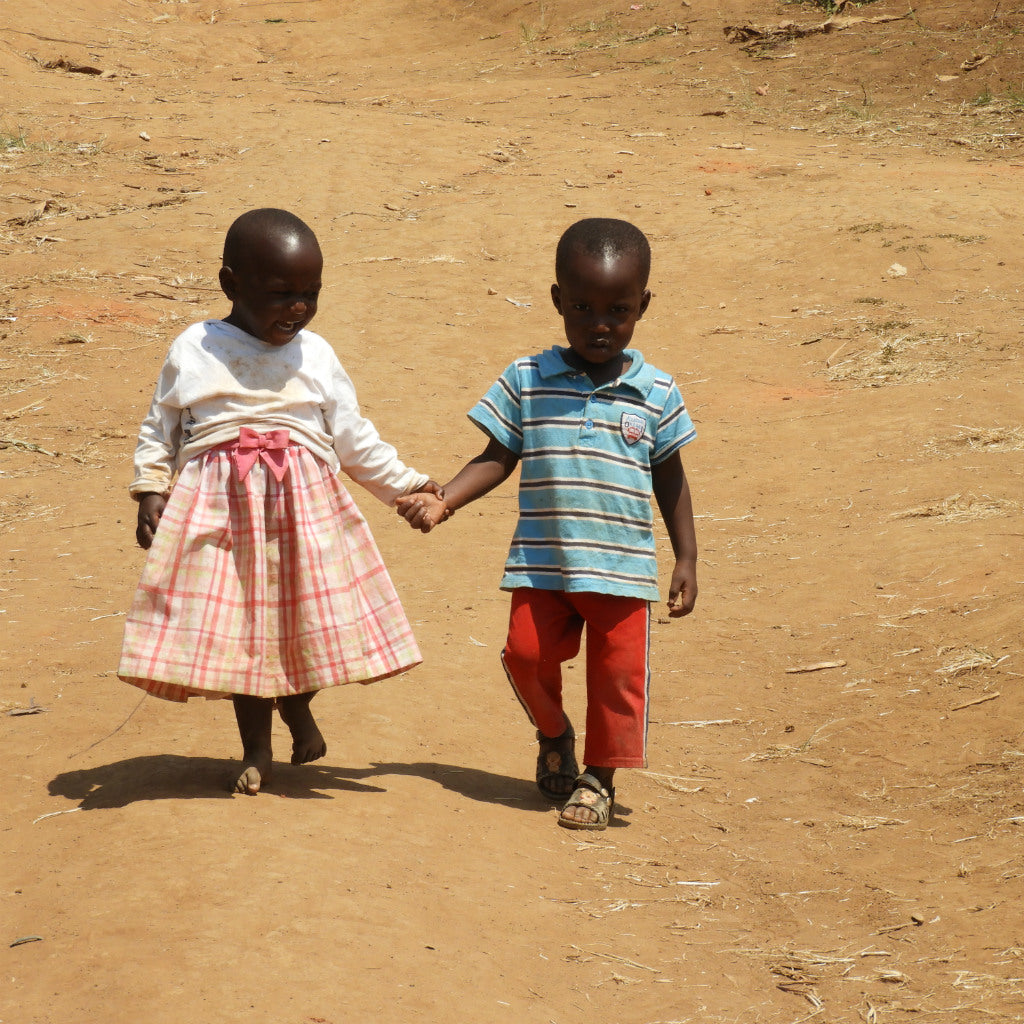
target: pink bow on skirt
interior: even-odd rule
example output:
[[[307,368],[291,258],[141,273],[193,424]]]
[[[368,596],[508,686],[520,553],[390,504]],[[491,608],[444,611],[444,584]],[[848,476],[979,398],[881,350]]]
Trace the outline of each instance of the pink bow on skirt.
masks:
[[[270,470],[278,482],[282,481],[288,469],[286,450],[289,445],[289,431],[282,429],[269,431],[263,435],[247,427],[240,427],[238,442],[230,448],[239,476],[243,481],[258,460],[262,461]]]

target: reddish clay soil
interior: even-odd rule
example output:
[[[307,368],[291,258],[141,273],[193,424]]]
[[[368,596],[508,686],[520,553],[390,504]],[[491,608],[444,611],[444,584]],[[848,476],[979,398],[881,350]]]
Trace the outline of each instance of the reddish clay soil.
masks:
[[[1021,697],[1022,515],[1021,245],[1024,156],[1024,8],[993,1],[843,3],[835,19],[811,3],[452,0],[335,5],[324,0],[23,0],[0,14],[0,255],[0,565],[2,798],[0,1019],[4,1024],[480,1022],[484,1024],[790,1024],[797,1021],[986,1024],[1024,1020],[1024,702]],[[224,230],[239,212],[266,204],[294,209],[319,232],[328,268],[316,329],[334,343],[371,418],[410,462],[443,480],[482,443],[464,413],[511,359],[560,341],[548,294],[555,239],[573,219],[596,214],[634,219],[653,241],[653,301],[635,343],[679,381],[701,435],[684,453],[698,515],[701,595],[693,617],[654,625],[650,769],[620,772],[615,826],[597,835],[565,832],[531,783],[536,744],[498,665],[508,602],[497,586],[516,507],[511,482],[424,538],[363,492],[358,494],[418,633],[426,662],[403,678],[323,693],[314,705],[330,748],[319,763],[278,769],[274,787],[251,799],[227,793],[239,746],[229,704],[147,699],[115,678],[122,626],[142,562],[126,490],[135,436],[169,340],[190,321],[227,312],[215,281]],[[570,707],[581,708],[581,664],[569,670]]]

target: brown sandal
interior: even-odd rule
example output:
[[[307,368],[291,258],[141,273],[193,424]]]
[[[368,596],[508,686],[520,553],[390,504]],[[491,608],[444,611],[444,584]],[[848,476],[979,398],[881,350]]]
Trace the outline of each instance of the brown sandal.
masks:
[[[593,775],[585,773],[576,778],[576,788],[563,808],[563,812],[568,808],[581,806],[587,808],[597,816],[595,821],[579,821],[559,816],[558,824],[564,828],[578,830],[603,830],[607,827],[614,808],[615,787],[606,787]]]
[[[564,800],[572,790],[568,789],[558,790],[551,786],[552,779],[567,779],[571,783],[578,777],[579,769],[575,754],[575,733],[570,723],[559,737],[547,737],[538,730],[537,735],[539,746],[536,769],[536,781],[539,791],[547,798],[556,802]]]

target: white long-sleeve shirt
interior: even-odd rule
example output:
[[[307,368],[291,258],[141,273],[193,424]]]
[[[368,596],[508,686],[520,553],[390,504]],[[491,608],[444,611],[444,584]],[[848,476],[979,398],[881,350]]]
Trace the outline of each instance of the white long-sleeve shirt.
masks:
[[[406,466],[360,411],[353,384],[329,344],[320,336],[304,329],[288,344],[274,347],[218,319],[191,325],[173,342],[159,377],[150,411],[142,425],[135,455],[135,476],[129,488],[131,494],[169,493],[174,475],[191,458],[214,446],[235,440],[242,426],[263,432],[286,428],[292,441],[304,445],[337,472],[339,468],[386,504],[426,483],[429,477]]]

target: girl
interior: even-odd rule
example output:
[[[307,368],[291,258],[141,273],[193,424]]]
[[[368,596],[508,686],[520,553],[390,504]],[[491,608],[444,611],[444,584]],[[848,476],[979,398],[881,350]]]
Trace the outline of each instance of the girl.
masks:
[[[421,487],[436,492],[437,484],[404,465],[359,410],[353,386],[327,341],[305,329],[316,314],[324,259],[313,231],[292,213],[261,208],[239,216],[227,233],[219,282],[232,307],[229,316],[192,325],[173,342],[138,440],[131,494],[139,502],[136,540],[149,552],[127,624],[118,677],[157,696],[181,702],[192,696],[232,697],[244,756],[234,790],[253,795],[270,780],[272,714],[275,703],[292,736],[292,764],[323,758],[327,747],[309,707],[317,689],[349,682],[366,683],[404,671],[422,661],[418,647],[365,521],[335,474],[339,468],[387,504]]]

